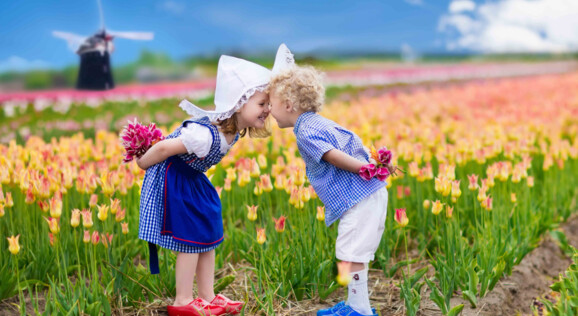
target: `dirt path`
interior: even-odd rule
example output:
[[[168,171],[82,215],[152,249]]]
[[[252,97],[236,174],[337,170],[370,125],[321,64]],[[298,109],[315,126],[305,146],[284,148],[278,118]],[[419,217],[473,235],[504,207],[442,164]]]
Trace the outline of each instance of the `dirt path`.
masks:
[[[485,297],[479,300],[478,308],[472,309],[468,302],[458,297],[451,299],[451,307],[460,304],[466,305],[461,315],[465,316],[484,315],[492,316],[505,315],[532,315],[531,306],[536,298],[549,293],[549,287],[559,275],[569,267],[571,260],[563,254],[559,247],[547,233],[541,244],[524,258],[521,263],[514,268],[512,274],[499,281],[494,290]],[[372,306],[377,308],[381,315],[405,315],[403,302],[399,297],[399,290],[390,279],[386,279],[380,270],[370,271],[370,279],[374,280],[370,289],[371,300]],[[278,315],[315,315],[315,311],[333,304],[346,296],[346,292],[341,289],[331,295],[325,304],[320,304],[319,300],[304,301],[293,308],[278,309]],[[441,311],[429,298],[429,290],[426,285],[422,289],[422,302],[418,316],[441,315]],[[574,216],[561,226],[571,246],[578,247],[578,216]]]

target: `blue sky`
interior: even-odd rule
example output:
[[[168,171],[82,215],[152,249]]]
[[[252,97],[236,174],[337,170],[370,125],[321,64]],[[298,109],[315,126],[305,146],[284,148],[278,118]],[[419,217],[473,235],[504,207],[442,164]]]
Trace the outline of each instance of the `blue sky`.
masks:
[[[165,52],[176,59],[191,55],[236,50],[273,52],[280,43],[285,42],[296,54],[319,51],[360,50],[385,51],[399,50],[404,43],[417,52],[473,51],[484,52],[507,51],[574,50],[578,48],[577,35],[560,29],[577,30],[574,20],[578,21],[578,0],[435,0],[327,1],[197,1],[175,0],[101,0],[107,28],[118,31],[150,31],[156,33],[153,41],[115,40],[116,50],[113,56],[114,64],[122,64],[135,60],[143,49]],[[100,27],[97,0],[20,0],[4,2],[0,15],[0,43],[0,71],[34,68],[57,68],[77,63],[78,57],[67,48],[66,42],[51,35],[52,30],[72,32],[81,35],[90,35]],[[555,24],[552,17],[544,17],[547,13],[564,22]],[[523,14],[539,17],[523,18],[517,14],[521,9]],[[516,36],[501,38],[509,32]]]

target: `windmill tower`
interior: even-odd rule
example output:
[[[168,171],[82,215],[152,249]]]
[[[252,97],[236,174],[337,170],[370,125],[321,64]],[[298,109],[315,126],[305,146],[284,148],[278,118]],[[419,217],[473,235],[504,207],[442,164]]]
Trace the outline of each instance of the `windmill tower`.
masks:
[[[67,32],[53,31],[52,34],[56,37],[61,38],[66,40],[70,49],[80,56],[80,62],[79,71],[77,79],[76,88],[82,90],[106,90],[114,88],[114,83],[110,61],[110,54],[114,51],[113,38],[122,38],[136,40],[153,40],[154,33],[147,32],[122,32],[110,31],[105,28],[103,12],[100,0],[97,0],[100,14],[100,30],[91,36],[83,36]]]

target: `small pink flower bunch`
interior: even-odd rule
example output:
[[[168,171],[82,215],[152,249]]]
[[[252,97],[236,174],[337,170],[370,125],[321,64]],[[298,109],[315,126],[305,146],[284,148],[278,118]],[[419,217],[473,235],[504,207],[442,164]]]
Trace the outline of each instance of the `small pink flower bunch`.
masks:
[[[397,170],[397,167],[395,167],[391,164],[392,156],[392,152],[385,147],[383,147],[377,150],[372,146],[370,150],[371,157],[370,158],[370,163],[365,165],[360,168],[359,174],[362,178],[366,180],[370,180],[374,177],[381,181],[385,181],[389,176]]]
[[[123,155],[123,162],[127,163],[131,161],[135,158],[139,158],[146,153],[146,151],[156,143],[164,139],[162,132],[158,129],[154,123],[150,123],[148,126],[140,124],[135,118],[134,122],[129,121],[128,127],[126,125],[120,134],[122,144],[126,151]]]

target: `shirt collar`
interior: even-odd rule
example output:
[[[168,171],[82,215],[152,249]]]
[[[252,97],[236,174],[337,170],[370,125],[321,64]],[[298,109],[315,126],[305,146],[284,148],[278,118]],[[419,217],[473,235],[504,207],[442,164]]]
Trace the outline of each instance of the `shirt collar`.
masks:
[[[293,130],[295,134],[297,134],[300,124],[305,120],[310,117],[316,114],[314,113],[316,112],[303,112],[298,118],[296,122]]]

